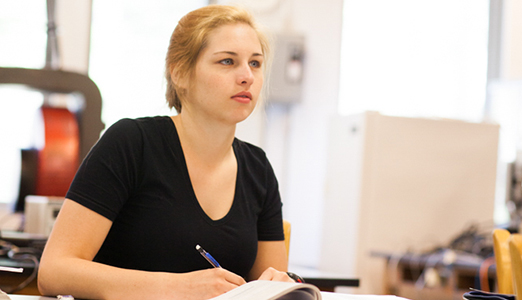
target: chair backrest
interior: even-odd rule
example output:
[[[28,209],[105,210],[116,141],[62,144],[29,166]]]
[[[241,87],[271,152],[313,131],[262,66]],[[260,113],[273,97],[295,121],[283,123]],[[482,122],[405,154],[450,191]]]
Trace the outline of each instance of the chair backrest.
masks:
[[[512,272],[515,296],[517,300],[522,298],[522,234],[511,234],[509,241],[509,247],[511,256]]]
[[[285,220],[283,220],[283,224],[285,240],[285,243],[287,255],[288,258],[289,252],[290,242],[291,228],[291,224],[289,221]]]
[[[504,229],[495,229],[493,233],[493,243],[495,260],[496,264],[496,268],[498,291],[499,293],[508,294],[514,294],[513,284],[512,265],[510,255],[510,249],[508,241],[511,235],[509,231]]]

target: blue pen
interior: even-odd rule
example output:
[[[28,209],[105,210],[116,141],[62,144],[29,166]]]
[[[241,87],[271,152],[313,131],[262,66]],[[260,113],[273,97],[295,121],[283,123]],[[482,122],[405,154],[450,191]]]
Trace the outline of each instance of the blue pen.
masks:
[[[221,268],[220,264],[207,252],[198,244],[197,246],[196,244],[196,250],[198,250],[201,255],[214,267],[217,268]]]

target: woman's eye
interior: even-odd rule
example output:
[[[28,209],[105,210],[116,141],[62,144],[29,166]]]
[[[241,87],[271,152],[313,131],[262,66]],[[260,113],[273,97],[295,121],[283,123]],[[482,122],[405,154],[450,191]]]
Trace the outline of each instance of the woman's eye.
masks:
[[[231,65],[233,64],[233,60],[231,59],[224,59],[219,62],[222,64],[227,65]]]
[[[253,61],[249,63],[251,64],[250,65],[255,68],[259,68],[261,65],[262,64],[258,61]]]

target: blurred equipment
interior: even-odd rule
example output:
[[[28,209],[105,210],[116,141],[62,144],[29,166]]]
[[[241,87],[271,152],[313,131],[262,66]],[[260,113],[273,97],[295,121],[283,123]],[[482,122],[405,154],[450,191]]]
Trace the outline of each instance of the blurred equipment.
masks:
[[[26,197],[25,212],[25,224],[24,233],[40,234],[44,236],[49,236],[56,219],[63,203],[64,199],[63,197],[57,197],[35,196],[30,195]]]
[[[446,300],[461,299],[463,295],[471,289],[477,289],[488,292],[494,290],[496,286],[496,276],[495,269],[490,267],[496,262],[493,253],[493,240],[495,236],[491,234],[493,224],[486,225],[472,224],[454,237],[447,243],[437,246],[428,251],[414,253],[410,251],[402,252],[372,252],[373,257],[386,258],[385,294],[392,294],[411,299],[429,299]],[[511,272],[511,265],[508,259],[507,265],[508,269],[504,269],[501,273]],[[509,256],[506,239],[504,253]],[[498,238],[495,245],[498,246]]]
[[[515,161],[510,164],[508,170],[508,187],[506,203],[510,216],[510,221],[508,226],[511,231],[518,232],[520,231],[520,226],[522,222],[522,160],[521,153],[517,153],[517,157]]]
[[[0,231],[0,266],[23,268],[23,274],[15,278],[1,277],[0,288],[8,293],[21,292],[25,294],[38,293],[36,281],[41,253],[46,241],[46,237],[50,232],[60,208],[69,185],[72,180],[80,162],[86,156],[90,149],[97,141],[104,126],[101,120],[101,94],[95,83],[87,75],[59,70],[58,44],[56,34],[56,25],[54,21],[55,0],[47,0],[48,27],[46,64],[44,69],[0,68],[0,84],[18,85],[29,90],[42,92],[44,100],[41,108],[45,129],[45,146],[40,149],[22,149],[22,172],[19,198],[15,210],[20,212],[25,210],[26,232],[12,231]],[[22,100],[17,99],[3,99],[6,105],[10,102]],[[28,196],[26,208],[26,196],[35,194],[39,196]]]
[[[274,46],[274,57],[270,72],[268,100],[274,103],[295,103],[300,101],[302,92],[302,87],[304,67],[305,47],[305,41],[304,36],[293,34],[280,34],[275,37]]]
[[[58,45],[56,34],[56,25],[54,21],[55,0],[47,0],[48,14],[48,28],[46,64],[44,69],[0,68],[0,84],[16,84],[31,90],[40,91],[44,96],[44,103],[41,109],[45,128],[45,146],[41,149],[22,149],[22,170],[19,196],[14,211],[22,212],[24,208],[26,195],[64,196],[72,180],[80,162],[85,156],[98,139],[104,126],[101,120],[101,94],[95,83],[85,75],[58,69],[59,62]],[[60,104],[52,99],[67,99],[74,98],[78,101],[66,101]],[[74,97],[64,97],[68,94]]]

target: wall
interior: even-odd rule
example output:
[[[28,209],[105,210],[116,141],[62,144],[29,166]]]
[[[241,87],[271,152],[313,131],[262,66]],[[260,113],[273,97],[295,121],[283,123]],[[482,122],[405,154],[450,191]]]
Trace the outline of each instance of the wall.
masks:
[[[60,53],[60,66],[65,70],[86,74],[88,70],[90,37],[90,28],[92,0],[56,0],[56,21],[58,28],[58,34]]]
[[[503,1],[503,19],[502,26],[501,49],[501,56],[500,75],[501,79],[510,80],[518,80],[522,79],[522,17],[521,19],[522,11],[522,2],[515,0]]]

